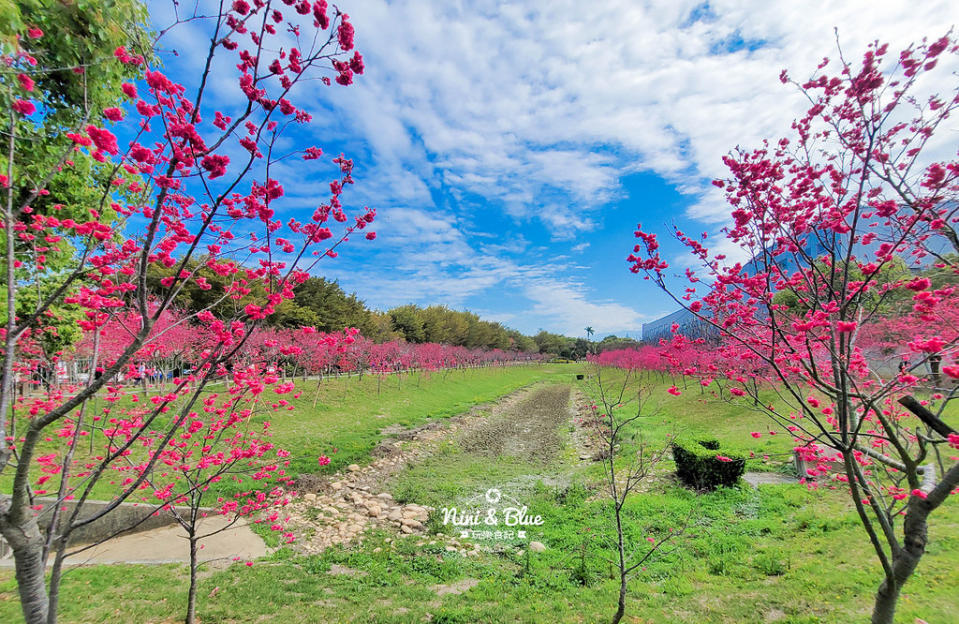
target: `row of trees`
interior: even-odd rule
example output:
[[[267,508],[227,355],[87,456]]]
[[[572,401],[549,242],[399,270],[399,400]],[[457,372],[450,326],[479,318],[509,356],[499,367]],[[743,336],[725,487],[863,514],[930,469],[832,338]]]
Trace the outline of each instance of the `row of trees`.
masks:
[[[891,56],[887,45],[872,44],[858,64],[840,54],[837,63],[826,58],[809,79],[794,83],[784,70],[781,82],[794,85],[810,105],[804,116],[793,123],[794,134],[752,150],[739,149],[724,159],[731,176],[713,183],[724,191],[732,212],[722,248],[740,248],[747,262],[732,262],[725,253],[711,252],[709,238],[673,229],[673,237],[690,252],[693,267],[675,272],[662,252],[657,234],[638,226],[630,269],[659,287],[714,333],[719,344],[700,354],[680,345],[682,372],[708,386],[722,377],[728,387],[725,397],[743,397],[796,439],[797,452],[816,464],[817,477],[830,472],[830,461],[843,466],[835,478],[844,483],[882,573],[871,616],[874,624],[891,624],[900,593],[916,570],[925,551],[936,510],[959,488],[959,433],[941,417],[959,394],[959,292],[955,284],[959,269],[959,160],[954,137],[938,135],[959,106],[959,84],[947,68],[959,59],[959,47],[950,33],[934,41],[924,41]],[[930,264],[938,279],[901,269]],[[626,366],[643,366],[642,353],[634,360],[605,354]]]
[[[515,330],[509,329],[496,322],[484,321],[476,314],[466,311],[456,311],[443,306],[431,306],[424,308],[414,305],[406,305],[391,309],[387,313],[393,330],[402,338],[412,343],[434,342],[474,348],[481,347],[504,349],[516,349],[522,351],[536,351],[536,345],[530,338]]]
[[[105,3],[10,3],[0,20],[0,99],[4,127],[0,165],[2,281],[0,411],[0,534],[12,550],[21,608],[28,624],[56,622],[65,561],[81,551],[71,547],[71,536],[132,501],[174,516],[190,537],[192,559],[186,621],[195,621],[198,525],[207,507],[231,521],[284,504],[289,498],[288,453],[270,443],[267,414],[285,412],[296,389],[277,369],[274,350],[288,349],[257,332],[322,262],[332,260],[346,241],[374,241],[375,210],[345,207],[346,190],[353,184],[353,160],[324,156],[321,147],[301,142],[313,135],[311,113],[297,106],[304,81],[314,88],[347,86],[366,69],[348,15],[324,1],[239,0],[202,13],[172,2],[170,23],[151,33],[143,4],[130,0]],[[149,396],[119,381],[140,372],[146,358],[175,348],[177,331],[199,336],[170,386]],[[168,36],[185,26],[207,34],[190,88],[171,79],[156,61]],[[75,381],[18,397],[16,380],[33,379],[66,345],[78,345],[88,361]],[[288,214],[281,174],[294,171],[299,179],[325,180],[312,214]],[[214,291],[214,297],[203,307],[179,311],[176,303],[184,291]],[[274,530],[283,531],[282,515],[275,509],[264,518]],[[334,352],[349,336],[326,336]],[[221,277],[224,288],[216,292],[206,275]]]
[[[310,326],[325,332],[339,331],[346,327],[357,327],[364,336],[378,342],[401,340],[413,343],[438,343],[471,348],[534,351],[540,348],[531,338],[495,322],[486,321],[470,311],[456,311],[440,305],[424,307],[413,305],[398,306],[384,312],[370,309],[353,293],[346,293],[337,282],[313,276],[294,287],[295,297],[281,303],[265,322],[270,326],[288,328]],[[262,294],[253,292],[240,299],[224,298],[232,283],[229,277],[217,273],[206,266],[207,258],[199,258],[186,265],[188,270],[203,278],[202,284],[192,283],[180,289],[173,300],[176,306],[190,313],[208,309],[221,316],[231,314]],[[173,267],[160,266],[152,269],[147,282],[148,289],[156,296],[165,296],[170,290],[162,285],[172,275]]]
[[[286,328],[257,327],[236,352],[228,372],[234,367],[257,364],[269,367],[284,379],[302,376],[322,376],[345,373],[387,373],[416,370],[434,370],[483,366],[508,362],[541,360],[543,356],[535,352],[505,351],[497,349],[470,348],[438,343],[411,343],[401,340],[376,342],[363,336],[357,328],[348,328],[335,332],[322,332],[313,327]],[[148,383],[152,381],[173,382],[191,376],[207,351],[215,346],[222,323],[209,312],[201,312],[195,324],[191,315],[180,310],[170,309],[161,314],[153,325],[145,345],[129,358],[122,379]],[[142,319],[136,312],[127,311],[107,318],[94,333],[84,335],[76,349],[53,358],[62,382],[75,383],[91,374],[100,375],[128,350]],[[30,354],[36,352],[28,337],[19,345],[21,354],[20,366],[35,368],[44,362],[29,363]]]
[[[601,340],[592,343],[591,348],[594,353],[601,353],[606,351],[633,348],[639,348],[643,343],[639,340],[628,337],[620,337],[614,334],[611,334],[606,336]]]

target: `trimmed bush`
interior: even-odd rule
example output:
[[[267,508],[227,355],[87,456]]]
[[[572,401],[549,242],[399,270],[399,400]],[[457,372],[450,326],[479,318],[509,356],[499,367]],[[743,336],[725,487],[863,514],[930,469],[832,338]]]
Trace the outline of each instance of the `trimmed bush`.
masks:
[[[672,450],[678,476],[686,486],[700,490],[712,490],[721,486],[727,487],[735,485],[744,472],[746,459],[743,455],[736,453],[720,452],[720,443],[714,439],[692,441],[673,441]]]

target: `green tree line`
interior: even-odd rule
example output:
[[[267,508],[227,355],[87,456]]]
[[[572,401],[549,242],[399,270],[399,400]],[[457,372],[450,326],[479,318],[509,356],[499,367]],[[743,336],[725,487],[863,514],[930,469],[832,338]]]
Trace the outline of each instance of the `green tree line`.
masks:
[[[356,327],[368,338],[377,342],[403,340],[413,343],[433,342],[468,347],[547,353],[570,359],[580,359],[593,350],[590,341],[542,331],[531,337],[497,322],[485,320],[473,312],[454,310],[440,304],[425,307],[409,304],[383,311],[371,309],[354,293],[346,293],[337,282],[318,277],[311,277],[294,289],[296,298],[282,302],[267,322],[274,327],[289,327],[312,326],[324,332],[338,331],[346,327]],[[206,259],[200,257],[185,268],[205,278],[208,288],[201,288],[194,279],[177,296],[177,307],[192,312],[209,309],[219,316],[230,316],[259,293],[254,293],[236,300],[227,293],[233,279],[221,276],[205,267]],[[155,269],[149,275],[148,286],[155,295],[167,295],[162,280],[174,270]]]

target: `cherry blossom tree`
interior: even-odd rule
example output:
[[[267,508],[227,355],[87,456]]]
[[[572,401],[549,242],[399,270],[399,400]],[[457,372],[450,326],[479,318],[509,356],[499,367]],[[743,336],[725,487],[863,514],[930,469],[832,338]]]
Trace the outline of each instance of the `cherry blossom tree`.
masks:
[[[844,483],[884,575],[875,598],[872,621],[876,624],[892,623],[898,598],[925,553],[933,514],[959,486],[959,465],[949,447],[959,448],[959,434],[940,418],[957,391],[924,373],[933,361],[942,363],[943,379],[959,379],[959,342],[947,319],[959,302],[956,286],[910,275],[889,281],[879,278],[891,264],[903,262],[916,268],[931,260],[949,275],[959,270],[947,252],[959,251],[959,168],[954,139],[937,133],[959,106],[959,84],[943,65],[955,64],[959,49],[951,33],[932,42],[923,41],[890,58],[887,45],[872,44],[858,64],[845,59],[840,49],[838,64],[825,59],[810,80],[795,84],[784,71],[781,81],[795,85],[810,104],[805,115],[793,123],[794,136],[751,151],[739,149],[725,158],[731,177],[716,181],[732,208],[727,241],[742,249],[745,260],[738,262],[709,250],[707,236],[691,236],[677,229],[672,233],[690,252],[699,268],[674,276],[661,252],[656,234],[637,228],[638,243],[629,259],[633,271],[652,281],[721,336],[725,376],[733,396],[752,397],[759,408],[796,437],[797,451],[815,466],[808,475],[822,479],[840,466],[835,478]],[[911,306],[892,349],[910,354],[907,365],[889,370],[866,348],[875,342],[863,339],[888,323],[889,302],[906,301]],[[743,371],[746,360],[779,396],[779,405],[768,405]],[[931,86],[947,89],[943,95],[926,93]],[[781,293],[788,293],[793,304],[782,303]]]
[[[10,484],[0,496],[0,533],[12,548],[23,615],[27,623],[55,622],[60,575],[45,579],[47,553],[54,550],[62,563],[72,532],[99,519],[156,482],[172,443],[196,420],[194,408],[210,381],[228,376],[226,396],[277,385],[264,369],[232,366],[257,326],[302,283],[319,259],[336,257],[338,246],[373,222],[375,212],[367,209],[350,218],[340,200],[352,179],[353,162],[342,155],[333,159],[329,198],[304,218],[278,219],[285,192],[278,175],[280,161],[304,167],[322,164],[322,149],[314,146],[290,153],[285,138],[311,122],[311,115],[294,103],[308,85],[348,85],[365,70],[362,57],[354,49],[354,30],[348,16],[325,2],[236,1],[213,14],[183,14],[174,6],[175,23],[160,30],[151,50],[118,48],[109,57],[88,60],[120,66],[141,78],[121,85],[127,104],[103,109],[88,106],[77,126],[61,133],[35,102],[42,75],[65,68],[49,66],[17,42],[44,37],[42,30],[32,26],[2,52],[0,97],[6,110],[3,188],[3,250],[6,288],[0,391],[0,473]],[[186,284],[209,285],[191,268],[202,254],[204,268],[231,280],[224,298],[245,302],[228,318],[202,309],[184,320],[205,337],[191,373],[175,380],[173,389],[148,398],[118,381],[146,353],[163,353],[163,319]],[[79,382],[14,399],[15,374],[36,373],[35,344],[66,318],[58,317],[68,308],[79,312],[78,328],[87,336],[89,371]],[[167,35],[187,23],[203,27],[209,36],[196,85],[187,90],[151,63]],[[91,163],[105,173],[94,200],[66,217],[55,193],[60,175]],[[55,166],[40,174],[20,168],[18,155],[31,149],[27,136],[47,135],[59,151]],[[233,73],[240,103],[229,110],[217,109],[212,77]],[[132,467],[129,478],[120,480],[109,503],[91,511],[83,505],[122,466]],[[44,256],[33,253],[38,239],[52,252],[73,254],[65,269],[45,273]],[[172,269],[159,294],[147,292],[147,276],[151,265]],[[26,314],[18,303],[41,275],[45,281],[42,294]],[[60,483],[55,502],[47,505],[37,498],[45,476]],[[61,508],[70,499],[74,507],[41,533],[37,517]],[[189,499],[208,482],[197,476],[175,495],[177,500]],[[248,421],[252,413],[229,402],[220,416]],[[102,329],[120,320],[128,325],[118,345]],[[92,435],[103,450],[86,457],[77,442]],[[226,433],[211,440],[235,450],[245,448]],[[109,406],[95,415],[90,402],[99,398]],[[105,418],[109,426],[90,427],[94,417]],[[190,471],[198,465],[180,458]]]
[[[658,446],[649,443],[637,428],[637,422],[644,412],[648,389],[637,383],[638,366],[619,360],[620,375],[607,375],[608,365],[598,364],[591,366],[586,384],[597,399],[597,404],[590,405],[590,412],[578,422],[588,429],[601,445],[601,457],[604,469],[603,490],[610,500],[609,513],[615,528],[615,534],[611,540],[615,556],[609,560],[618,572],[619,588],[617,605],[611,623],[618,624],[625,614],[629,579],[652,558],[670,554],[675,548],[666,548],[667,543],[685,532],[685,524],[656,536],[649,535],[639,545],[629,531],[625,508],[628,501],[667,455],[671,436],[667,434],[666,444]],[[635,413],[623,413],[625,408],[631,408],[635,402]]]
[[[231,386],[225,398],[214,392],[203,399],[201,413],[195,411],[181,427],[181,432],[164,447],[158,449],[157,469],[146,482],[149,486],[144,501],[150,505],[162,500],[164,508],[185,531],[189,545],[190,563],[189,567],[190,579],[185,621],[190,624],[196,621],[196,602],[201,541],[229,529],[245,518],[261,513],[273,531],[283,531],[282,507],[290,501],[292,480],[285,472],[290,452],[275,447],[269,440],[269,421],[257,426],[252,416],[259,407],[274,412],[290,407],[284,395],[296,395],[292,382],[280,383],[276,375],[261,376],[257,365],[233,371]],[[204,523],[211,503],[215,514],[226,521],[215,525]],[[225,481],[236,490],[230,497],[215,485]],[[120,468],[128,481],[137,477],[136,465],[132,475],[126,466]],[[293,540],[293,533],[285,532],[284,537],[287,544]],[[276,484],[267,490],[267,483]],[[270,401],[271,393],[278,398]]]

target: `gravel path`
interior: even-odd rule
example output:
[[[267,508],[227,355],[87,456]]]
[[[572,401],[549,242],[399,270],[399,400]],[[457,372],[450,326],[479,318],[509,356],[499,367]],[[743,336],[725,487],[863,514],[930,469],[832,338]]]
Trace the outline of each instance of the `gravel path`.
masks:
[[[374,526],[391,529],[398,534],[425,534],[430,507],[396,503],[382,485],[408,465],[419,462],[430,456],[440,444],[454,438],[466,452],[492,457],[509,456],[533,463],[548,463],[564,448],[560,427],[568,425],[576,411],[570,407],[571,388],[561,384],[522,389],[491,404],[475,407],[465,414],[453,418],[433,421],[413,429],[392,428],[384,430],[385,438],[373,451],[373,461],[365,466],[353,465],[331,477],[312,475],[301,477],[296,486],[300,495],[286,508],[291,520],[288,528],[298,535],[294,547],[304,553],[317,553],[334,544],[344,544],[359,540],[367,529]],[[74,563],[160,563],[188,561],[188,553],[178,525],[137,533],[113,540],[78,558]],[[263,541],[243,523],[204,541],[203,560],[250,560],[268,553]],[[477,553],[475,544],[463,544],[446,536],[437,536],[450,542],[448,549],[459,550],[468,555]],[[218,518],[209,518],[206,522],[223,522]]]
[[[531,392],[505,412],[488,419],[468,432],[460,441],[460,445],[465,451],[491,457],[510,456],[527,461],[548,462],[562,449],[563,442],[557,429],[568,422],[570,417],[568,406],[571,389],[567,386],[547,386]]]
[[[419,505],[397,503],[383,485],[407,466],[422,461],[434,453],[438,446],[454,439],[464,451],[493,458],[505,455],[536,463],[548,463],[564,448],[559,428],[570,423],[574,413],[570,406],[570,388],[561,384],[522,389],[492,404],[474,407],[469,413],[445,420],[433,421],[415,429],[406,430],[395,428],[383,430],[389,436],[373,450],[374,461],[365,466],[353,465],[331,477],[301,477],[298,486],[301,496],[290,506],[291,530],[298,536],[293,546],[304,553],[317,553],[332,545],[361,541],[366,529],[373,527],[391,529],[399,534],[424,535],[431,508]],[[448,540],[450,549],[469,555],[477,552],[475,544],[461,544],[455,539],[440,535],[435,538]]]

